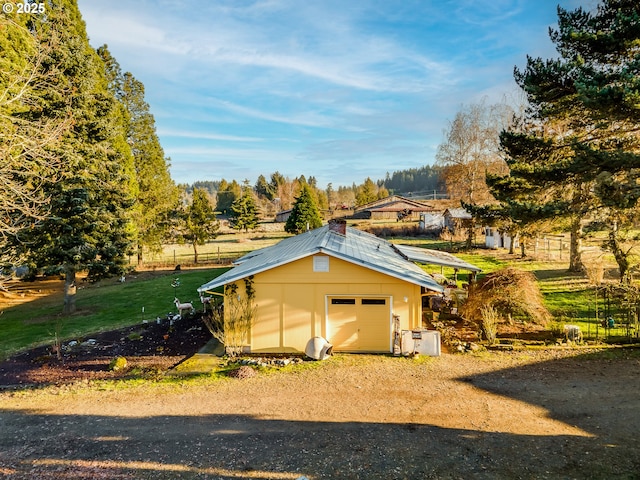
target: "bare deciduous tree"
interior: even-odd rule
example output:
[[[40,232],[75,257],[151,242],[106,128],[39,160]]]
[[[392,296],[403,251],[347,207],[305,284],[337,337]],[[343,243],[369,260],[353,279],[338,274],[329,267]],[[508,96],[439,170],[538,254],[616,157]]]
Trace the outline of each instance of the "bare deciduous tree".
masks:
[[[513,110],[505,103],[488,106],[484,102],[473,104],[462,108],[445,131],[445,140],[439,147],[436,156],[437,163],[444,167],[443,174],[449,196],[468,204],[485,204],[494,201],[486,182],[486,173],[507,173],[507,167],[500,155],[500,132],[508,127],[513,118]],[[467,245],[471,246],[474,226],[470,224]]]
[[[487,107],[483,102],[462,108],[450,124],[445,132],[445,140],[439,146],[436,158],[439,165],[445,167],[444,174],[448,193],[451,197],[458,198],[466,203],[483,203],[492,199],[485,181],[486,172],[493,173],[506,172],[506,165],[499,153],[500,145],[499,136],[501,131],[507,128],[513,117],[513,111],[505,104],[498,104]]]
[[[60,171],[63,160],[57,148],[66,131],[71,127],[72,122],[69,114],[63,108],[56,112],[43,112],[42,95],[71,98],[65,94],[66,86],[60,83],[61,76],[55,68],[44,69],[41,62],[56,49],[57,36],[54,27],[49,30],[46,43],[35,30],[30,30],[6,18],[0,18],[0,29],[18,36],[24,41],[20,44],[4,44],[0,82],[0,246],[0,262],[14,262],[20,260],[15,248],[10,247],[16,243],[18,231],[26,225],[42,220],[47,214],[48,199],[42,189],[45,182],[52,182]],[[18,52],[19,56],[11,56],[10,48],[24,49],[25,45],[28,49]]]

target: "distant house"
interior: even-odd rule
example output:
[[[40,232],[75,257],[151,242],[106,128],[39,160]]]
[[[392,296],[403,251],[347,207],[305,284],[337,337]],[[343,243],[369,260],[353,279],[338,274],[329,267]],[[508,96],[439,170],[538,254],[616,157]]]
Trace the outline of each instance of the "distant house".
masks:
[[[201,293],[235,284],[238,292],[242,293],[245,286],[244,279],[251,278],[257,307],[246,350],[255,353],[304,352],[307,341],[316,336],[326,338],[336,351],[355,352],[392,352],[397,331],[422,328],[422,315],[423,297],[442,295],[444,288],[414,262],[432,261],[437,265],[446,264],[477,271],[479,269],[452,256],[429,257],[429,250],[396,246],[375,236],[347,226],[344,221],[331,221],[328,225],[282,240],[278,244],[253,252],[238,260],[234,268],[198,288]]]
[[[291,214],[292,210],[293,209],[287,209],[289,210],[284,210],[277,213],[276,212],[276,217],[275,221],[279,223],[285,223],[288,219]]]
[[[513,240],[508,233],[502,232],[494,227],[485,227],[485,247],[493,249],[503,248],[510,249],[512,241],[514,242],[513,247],[514,248],[520,247],[519,246],[518,238],[516,236]]]
[[[426,204],[395,195],[359,206],[354,211],[353,216],[357,218],[376,220],[388,220],[392,221],[407,220],[419,220],[421,213],[434,211],[432,207]]]
[[[425,230],[441,230],[445,225],[445,221],[444,216],[442,212],[424,212],[420,214],[420,222],[419,220],[420,229]]]
[[[472,221],[472,215],[463,208],[457,208],[455,209],[448,209],[443,213],[444,221],[444,226],[449,229],[453,233],[468,228]]]

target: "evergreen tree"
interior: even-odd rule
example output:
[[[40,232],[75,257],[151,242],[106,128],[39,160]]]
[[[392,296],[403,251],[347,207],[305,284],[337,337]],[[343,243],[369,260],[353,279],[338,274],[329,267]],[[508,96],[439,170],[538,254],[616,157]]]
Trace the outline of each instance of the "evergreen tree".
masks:
[[[313,198],[313,195],[308,184],[303,183],[299,194],[295,201],[290,215],[285,224],[285,231],[289,233],[298,234],[310,229],[314,229],[322,226],[322,220],[317,206]]]
[[[214,209],[205,190],[194,188],[192,198],[191,204],[187,207],[183,217],[184,221],[182,225],[182,238],[193,246],[194,254],[194,263],[198,264],[198,245],[204,245],[209,239],[217,237],[220,225],[216,218]]]
[[[269,189],[272,193],[274,197],[278,197],[280,194],[282,189],[287,182],[287,179],[277,171],[272,173],[270,177],[270,189]]]
[[[331,182],[327,185],[326,189],[325,193],[326,193],[328,209],[332,211],[336,208],[336,193]]]
[[[414,192],[423,192],[427,193],[438,192],[443,192],[445,189],[444,181],[442,175],[442,167],[427,165],[420,168],[392,172],[393,174],[387,173],[382,184],[389,190],[396,194],[402,194]]]
[[[122,103],[126,120],[127,140],[134,157],[135,171],[135,179],[137,184],[136,201],[133,212],[133,219],[136,229],[137,257],[139,266],[143,263],[143,252],[144,248],[157,253],[162,247],[162,241],[167,235],[169,224],[167,220],[170,212],[174,209],[178,201],[178,190],[169,174],[169,161],[165,156],[156,133],[155,120],[144,97],[144,86],[129,72],[123,74],[118,63],[109,52],[108,47],[104,45],[98,49],[98,53],[104,62],[106,67],[111,91]]]
[[[596,208],[609,213],[612,227],[618,229],[617,219],[628,217],[615,212],[635,207],[640,196],[639,178],[640,174],[640,143],[636,133],[640,110],[639,51],[640,32],[637,27],[640,16],[640,6],[633,0],[604,0],[593,13],[579,8],[573,11],[558,9],[558,30],[550,32],[561,58],[549,60],[528,58],[524,71],[515,70],[516,80],[526,93],[531,107],[531,114],[523,134],[508,134],[503,136],[502,145],[512,160],[510,178],[494,179],[494,183],[507,191],[519,183],[528,185],[532,193],[527,202],[534,208],[522,209],[524,215],[560,215],[570,220],[572,236],[570,262],[570,270],[582,270],[580,247],[584,217]],[[623,252],[614,250],[614,257],[620,258]],[[615,249],[618,242],[608,242]]]
[[[250,188],[245,183],[245,187],[243,190],[242,196],[235,201],[231,206],[231,220],[234,229],[248,231],[257,228],[259,222],[257,206],[256,205],[254,195]]]
[[[224,214],[230,214],[231,205],[242,195],[242,188],[235,179],[230,184],[223,178],[219,184],[219,188],[217,194],[217,204],[216,209]]]
[[[360,206],[374,201],[378,198],[377,191],[378,189],[376,185],[369,176],[363,184],[357,188],[356,197],[356,205]]]
[[[273,200],[274,196],[274,192],[272,187],[267,181],[264,175],[260,175],[257,180],[256,184],[254,188],[257,195],[264,197],[268,200]]]
[[[68,113],[71,97],[68,93],[68,85],[61,81],[61,75],[56,66],[49,65],[45,68],[43,63],[56,46],[59,26],[53,23],[46,34],[36,18],[15,13],[0,15],[0,110],[0,262],[16,263],[24,260],[19,256],[22,241],[18,236],[19,232],[43,220],[48,214],[48,200],[44,190],[45,183],[57,180],[59,172],[65,170],[64,157],[58,153],[62,139],[69,130],[72,122]],[[42,96],[45,91],[50,95],[66,99],[67,107],[45,115],[42,111]]]
[[[56,181],[46,183],[46,193],[50,200],[50,212],[45,220],[22,232],[22,236],[33,260],[38,266],[59,269],[65,276],[64,314],[75,311],[76,273],[86,269],[91,279],[122,273],[130,246],[130,225],[128,210],[132,206],[135,175],[131,152],[126,142],[125,122],[118,102],[108,90],[104,65],[89,44],[84,25],[75,1],[61,0],[47,4],[47,14],[44,22],[32,16],[30,29],[41,31],[44,37],[60,31],[55,48],[42,61],[43,70],[57,71],[55,81],[68,86],[64,95],[56,91],[42,91],[39,116],[52,118],[64,110],[71,117],[73,124],[56,149],[56,154],[63,158],[65,167]]]

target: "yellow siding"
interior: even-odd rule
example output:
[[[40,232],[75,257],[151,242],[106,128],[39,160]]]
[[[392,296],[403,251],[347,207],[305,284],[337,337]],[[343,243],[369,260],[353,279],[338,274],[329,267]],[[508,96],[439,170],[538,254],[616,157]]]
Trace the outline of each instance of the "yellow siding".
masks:
[[[259,274],[254,275],[254,286],[256,293],[257,312],[251,334],[251,352],[304,352],[306,344],[312,336],[327,336],[326,313],[328,296],[342,295],[392,297],[391,311],[400,316],[401,329],[418,328],[421,324],[421,308],[420,287],[403,281],[333,257],[329,257],[329,272],[313,272],[313,257],[308,257]],[[385,324],[376,327],[374,331],[369,332],[373,338],[369,343],[381,343],[381,336],[390,337],[390,326]]]
[[[250,336],[251,340],[251,351],[258,352],[268,350],[275,345],[280,345],[281,341],[281,328],[280,319],[282,315],[282,285],[260,285],[259,289],[256,293],[256,299],[257,309]]]
[[[282,347],[287,350],[303,350],[309,340],[313,335],[313,315],[315,311],[313,291],[290,287],[286,288],[283,315],[283,340]]]

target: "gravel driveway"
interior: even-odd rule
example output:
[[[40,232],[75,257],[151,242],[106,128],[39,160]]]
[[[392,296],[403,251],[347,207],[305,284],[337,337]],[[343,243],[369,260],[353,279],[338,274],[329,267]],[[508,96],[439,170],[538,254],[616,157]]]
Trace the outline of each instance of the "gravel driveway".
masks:
[[[11,479],[211,479],[253,478],[264,479],[387,479],[640,478],[640,354],[626,349],[613,354],[579,350],[551,350],[536,352],[508,352],[412,359],[362,355],[338,355],[305,370],[259,374],[252,378],[163,384],[148,382],[125,388],[114,388],[107,383],[54,387],[36,391],[0,393],[0,477]]]

